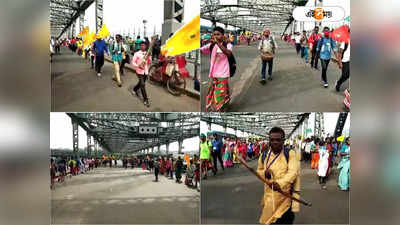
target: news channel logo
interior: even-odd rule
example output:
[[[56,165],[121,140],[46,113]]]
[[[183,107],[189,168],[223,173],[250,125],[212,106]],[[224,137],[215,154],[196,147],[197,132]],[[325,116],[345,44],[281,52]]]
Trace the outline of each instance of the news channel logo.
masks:
[[[343,21],[345,17],[345,11],[342,7],[336,6],[334,7],[296,7],[293,12],[293,16],[296,21],[309,22],[334,22]]]

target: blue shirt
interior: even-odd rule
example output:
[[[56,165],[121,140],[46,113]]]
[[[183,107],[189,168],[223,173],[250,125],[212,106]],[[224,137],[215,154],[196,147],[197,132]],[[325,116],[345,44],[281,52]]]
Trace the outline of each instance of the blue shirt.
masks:
[[[107,52],[108,54],[108,50],[106,44],[104,40],[96,40],[94,43],[93,48],[96,55],[97,56],[104,56],[104,52]]]
[[[213,153],[214,152],[220,152],[223,144],[222,141],[218,140],[212,140]]]
[[[332,59],[331,58],[331,54],[333,49],[334,51],[336,48],[336,46],[335,41],[334,41],[330,38],[322,37],[324,38],[319,39],[318,41],[317,48],[317,52],[320,51],[320,58],[326,60]]]
[[[250,143],[248,146],[248,152],[252,152],[253,150],[253,143]]]

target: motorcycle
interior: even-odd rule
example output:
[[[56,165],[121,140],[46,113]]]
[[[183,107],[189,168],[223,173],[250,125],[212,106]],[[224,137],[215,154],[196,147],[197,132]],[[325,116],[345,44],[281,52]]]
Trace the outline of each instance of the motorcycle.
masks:
[[[149,80],[154,83],[159,83],[166,84],[168,92],[173,95],[177,96],[181,95],[184,91],[186,87],[186,80],[178,70],[178,66],[175,59],[166,59],[164,60],[160,60],[156,61],[150,66],[149,71]]]

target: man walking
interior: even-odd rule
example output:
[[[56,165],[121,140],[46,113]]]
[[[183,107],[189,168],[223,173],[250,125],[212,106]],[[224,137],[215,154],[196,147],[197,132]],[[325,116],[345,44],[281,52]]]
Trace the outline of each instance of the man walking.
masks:
[[[297,55],[299,55],[301,48],[301,41],[302,37],[300,33],[298,32],[296,32],[294,39],[295,39],[295,43],[296,51]]]
[[[277,46],[275,41],[271,35],[270,37],[270,30],[266,29],[263,34],[262,39],[259,43],[258,50],[260,51],[260,55],[262,62],[261,79],[260,83],[264,84],[266,83],[265,79],[266,67],[268,63],[268,72],[269,76],[268,80],[272,80],[273,59],[275,55],[275,50]]]
[[[350,75],[350,43],[347,43],[349,44],[342,42],[344,43],[341,43],[339,52],[338,65],[341,70],[342,68],[342,74],[340,78],[336,83],[336,91],[338,92],[340,91],[340,87],[345,81],[349,79]]]
[[[222,158],[222,148],[223,144],[216,133],[213,134],[214,139],[212,142],[212,153],[214,169],[214,173],[216,174],[218,170],[217,165],[217,158],[220,163],[223,171],[224,169]]]
[[[206,139],[206,135],[202,133],[200,135],[200,152],[201,170],[201,174],[203,175],[203,179],[207,179],[207,176],[208,166],[211,161],[211,154],[210,150],[212,147],[212,146],[211,142]]]
[[[156,161],[155,159],[154,166],[155,182],[158,182],[158,176],[160,168],[160,164],[159,160],[161,159],[157,159]]]
[[[289,150],[285,150],[283,145],[285,140],[285,133],[283,129],[279,127],[273,127],[269,132],[269,137],[270,149],[268,150],[259,158],[257,171],[259,175],[267,180],[268,185],[264,185],[264,194],[261,201],[262,207],[262,213],[259,220],[260,224],[293,224],[294,218],[295,216],[293,212],[299,212],[299,204],[277,192],[279,190],[286,193],[292,193],[293,196],[298,198],[298,193],[300,189],[300,184],[298,180],[300,165],[299,160],[297,159],[295,151]]]
[[[206,110],[209,111],[215,108],[215,111],[221,112],[226,111],[230,101],[230,95],[228,81],[230,77],[230,66],[228,57],[232,57],[232,52],[233,44],[224,42],[224,36],[225,30],[221,27],[215,27],[212,34],[210,43],[200,48],[200,52],[203,54],[210,54],[209,86],[210,85],[206,98]]]
[[[114,66],[114,73],[112,79],[113,80],[117,82],[118,87],[122,87],[122,83],[120,77],[120,67],[122,60],[122,53],[126,51],[122,42],[122,36],[118,34],[116,36],[116,42],[113,43],[111,47],[112,59]]]
[[[324,37],[320,38],[317,45],[316,51],[321,53],[320,54],[321,64],[322,69],[321,78],[325,88],[328,88],[327,71],[331,58],[332,50],[337,60],[338,58],[339,60],[337,52],[334,50],[336,47],[335,41],[330,37],[330,30],[328,27],[324,27]]]
[[[305,30],[304,30],[302,35],[301,38],[300,42],[301,46],[301,58],[303,58],[304,59],[306,64],[308,63],[308,51],[309,51],[307,38],[307,34]]]
[[[104,52],[106,52],[108,56],[108,50],[106,44],[104,40],[102,40],[100,36],[97,36],[97,40],[93,43],[93,49],[95,56],[95,68],[98,77],[101,77],[101,68],[103,67],[104,63]]]
[[[147,79],[150,65],[151,65],[151,58],[149,55],[147,59],[145,58],[146,54],[146,45],[144,41],[143,40],[141,44],[140,42],[140,51],[137,51],[133,57],[132,62],[133,65],[136,69],[136,73],[138,78],[138,82],[131,92],[133,94],[139,98],[139,94],[138,90],[140,89],[142,94],[143,100],[144,105],[148,107],[150,106],[148,98],[145,87],[145,83]]]
[[[319,28],[317,25],[314,29],[314,33],[311,34],[308,40],[309,44],[310,44],[311,54],[311,60],[310,65],[311,63],[311,68],[314,68],[318,70],[318,60],[319,56],[317,50],[317,46],[318,40],[322,37],[320,33],[319,35]]]

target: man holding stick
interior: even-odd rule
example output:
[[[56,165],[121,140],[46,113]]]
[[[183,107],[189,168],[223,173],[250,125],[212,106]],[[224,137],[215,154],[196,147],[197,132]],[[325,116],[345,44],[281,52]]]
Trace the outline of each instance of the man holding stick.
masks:
[[[273,127],[269,132],[269,141],[270,149],[265,151],[259,158],[257,172],[260,177],[265,179],[264,194],[261,203],[263,207],[261,216],[259,220],[260,224],[293,224],[294,218],[295,216],[293,212],[299,212],[299,204],[286,196],[282,193],[285,193],[292,197],[298,198],[299,196],[297,192],[300,190],[299,176],[300,164],[298,159],[297,159],[295,151],[284,150],[285,133],[283,129],[279,127]]]

